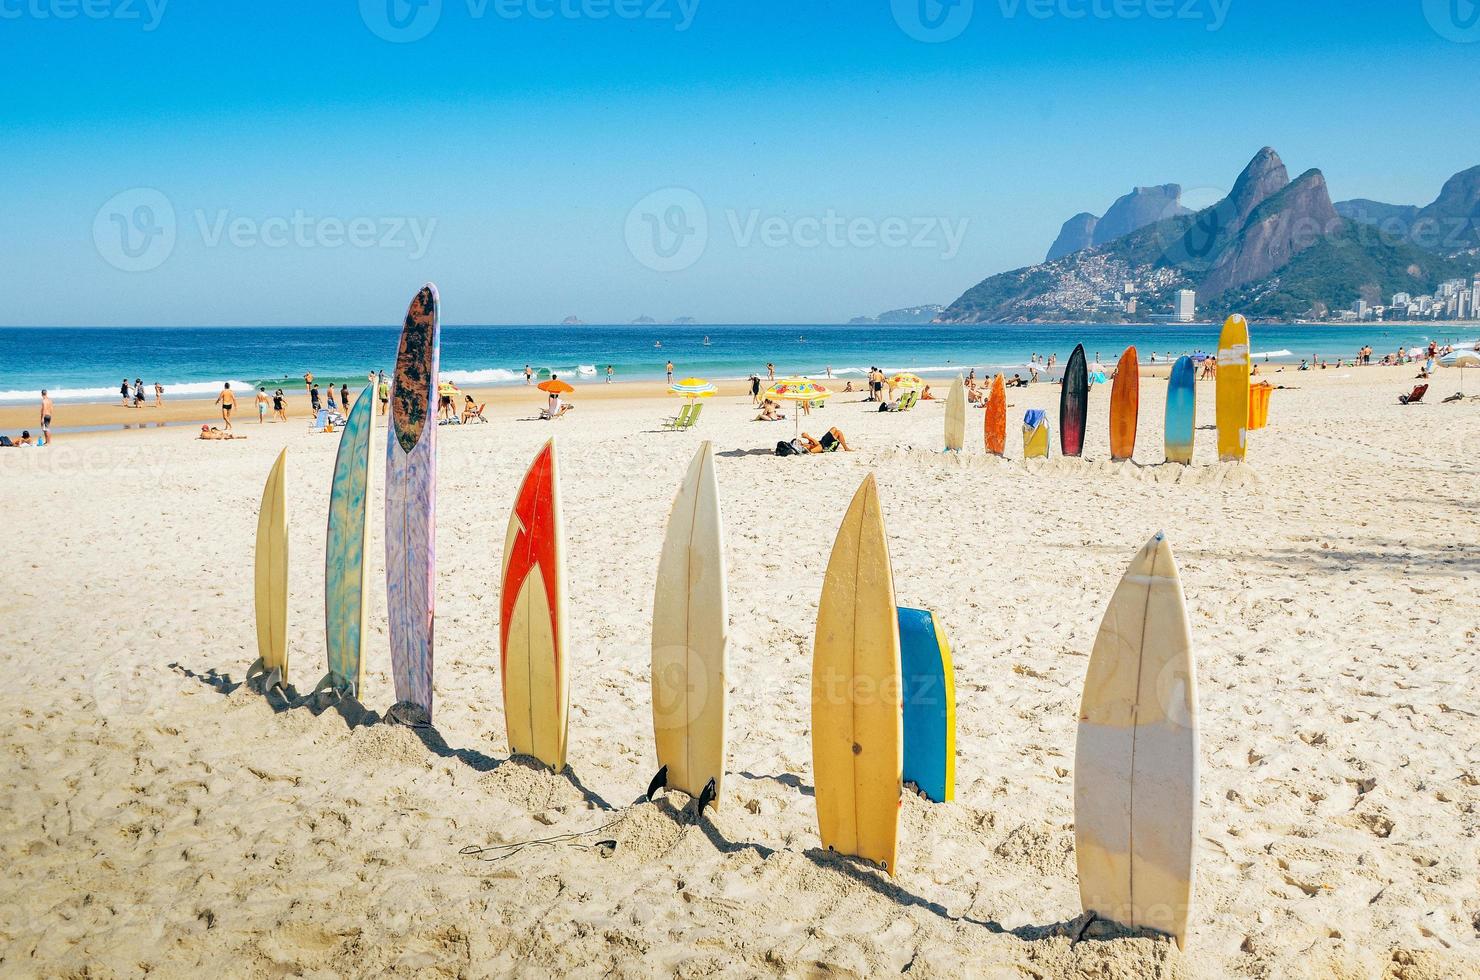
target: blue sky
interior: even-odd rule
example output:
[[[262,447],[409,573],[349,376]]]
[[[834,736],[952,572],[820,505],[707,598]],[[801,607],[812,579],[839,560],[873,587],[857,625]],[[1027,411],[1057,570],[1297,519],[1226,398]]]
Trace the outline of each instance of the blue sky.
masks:
[[[233,0],[0,0],[6,193],[0,200],[3,324],[297,324],[394,322],[421,281],[439,283],[449,323],[513,323],[693,316],[709,322],[817,322],[921,302],[947,302],[986,275],[1039,260],[1069,214],[1102,210],[1134,184],[1182,182],[1195,205],[1214,200],[1261,145],[1276,146],[1293,173],[1320,166],[1337,196],[1426,204],[1450,174],[1480,162],[1480,118],[1470,97],[1480,61],[1480,27],[1468,22],[1469,0],[1286,3],[1261,0],[975,0],[944,9],[932,0],[419,0],[348,0],[320,4]]]

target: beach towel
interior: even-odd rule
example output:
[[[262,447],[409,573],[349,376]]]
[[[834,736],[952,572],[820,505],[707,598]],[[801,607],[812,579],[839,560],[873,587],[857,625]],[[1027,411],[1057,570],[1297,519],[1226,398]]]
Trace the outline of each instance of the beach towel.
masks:
[[[1025,414],[1023,423],[1026,428],[1035,428],[1046,421],[1046,411],[1041,409],[1029,409]]]

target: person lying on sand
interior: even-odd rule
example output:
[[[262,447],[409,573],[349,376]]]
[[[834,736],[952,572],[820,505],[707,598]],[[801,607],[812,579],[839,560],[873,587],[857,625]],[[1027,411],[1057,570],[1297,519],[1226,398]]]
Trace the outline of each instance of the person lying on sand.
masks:
[[[18,438],[14,440],[7,436],[0,436],[0,447],[9,448],[33,448],[35,444],[32,436],[29,430],[24,430]]]
[[[833,451],[835,446],[847,452],[853,451],[848,445],[844,436],[840,429],[835,427],[828,430],[820,440],[815,439],[805,432],[801,433],[799,439],[807,452],[817,454]]]
[[[215,441],[245,439],[249,437],[245,436],[223,431],[215,427],[204,425],[198,438],[202,440]]]

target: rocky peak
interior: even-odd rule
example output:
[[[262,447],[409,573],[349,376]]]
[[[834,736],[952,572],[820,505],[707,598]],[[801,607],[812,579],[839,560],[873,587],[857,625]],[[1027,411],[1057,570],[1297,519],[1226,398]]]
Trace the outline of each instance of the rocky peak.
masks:
[[[1050,261],[1089,247],[1095,243],[1094,233],[1100,219],[1094,214],[1084,212],[1074,216],[1064,223],[1055,241],[1048,252],[1045,261]]]
[[[1287,264],[1294,256],[1339,230],[1342,220],[1331,203],[1328,187],[1321,170],[1311,169],[1254,208],[1237,236],[1222,254],[1198,288],[1199,298],[1214,297],[1226,290],[1264,279]]]
[[[1132,192],[1118,199],[1098,222],[1094,234],[1094,244],[1105,244],[1155,222],[1187,213],[1180,203],[1182,189],[1179,184],[1171,183],[1162,185],[1134,188]]]
[[[1235,227],[1239,227],[1257,207],[1289,185],[1288,171],[1274,148],[1266,146],[1257,153],[1238,177],[1227,199],[1233,213]]]

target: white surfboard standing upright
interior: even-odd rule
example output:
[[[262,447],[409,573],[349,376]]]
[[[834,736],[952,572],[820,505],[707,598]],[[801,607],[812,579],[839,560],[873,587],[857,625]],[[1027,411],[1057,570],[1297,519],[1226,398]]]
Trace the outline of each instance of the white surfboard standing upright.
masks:
[[[728,615],[723,523],[711,444],[705,441],[693,457],[672,506],[660,558],[654,600],[652,647],[653,721],[660,769],[649,788],[649,798],[662,786],[683,791],[704,805],[718,806],[725,771]]]
[[[1178,570],[1169,544],[1159,533],[1135,556],[1113,595],[1093,647],[1080,711],[1075,766],[1075,817],[1076,851],[1082,908],[1128,927],[1166,933],[1184,949],[1193,902],[1198,790],[1198,731],[1196,686],[1188,620]]]

